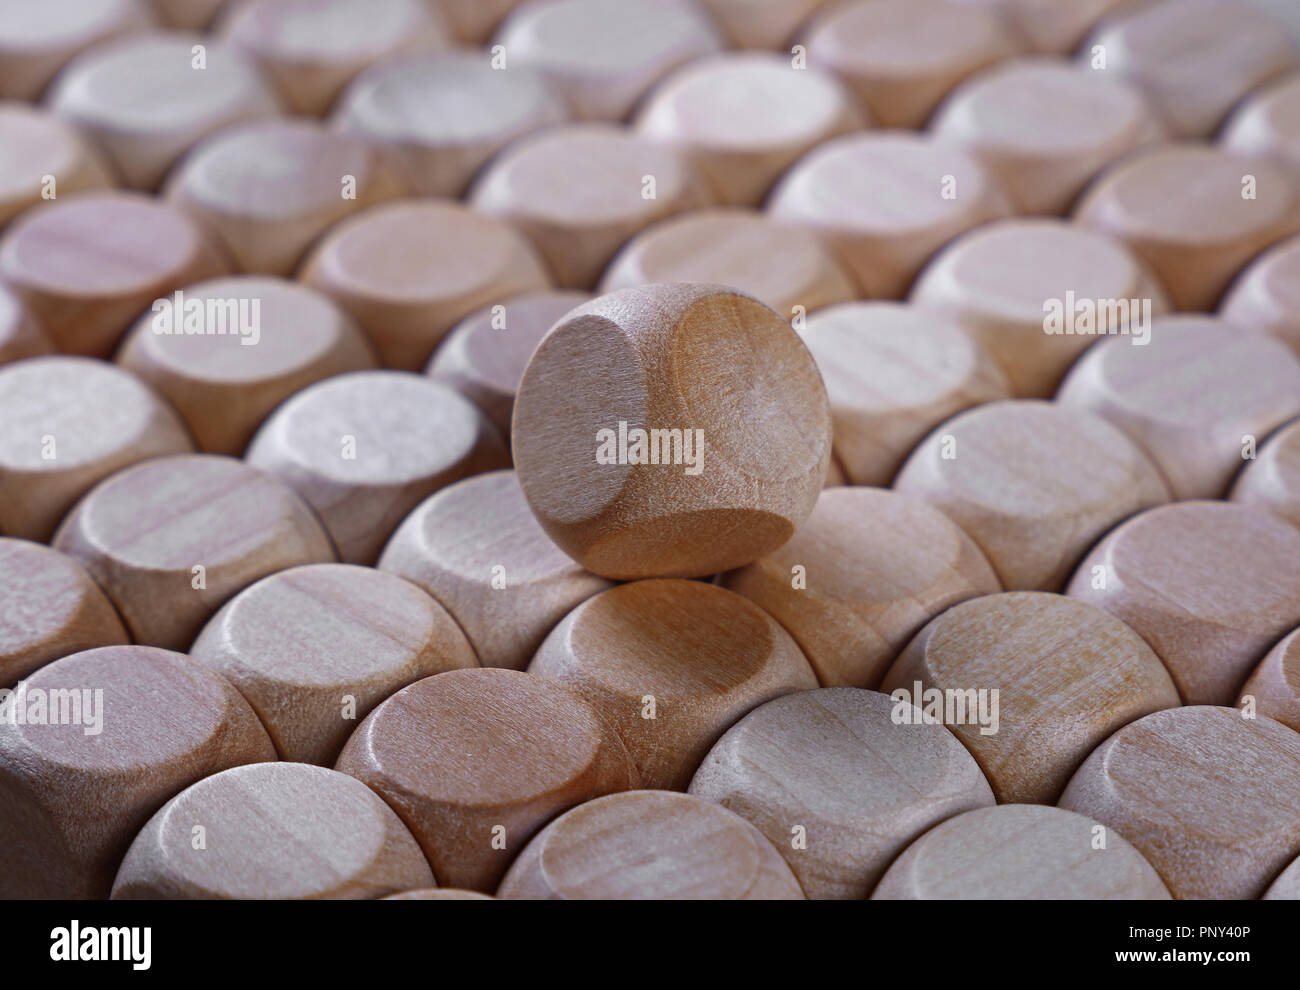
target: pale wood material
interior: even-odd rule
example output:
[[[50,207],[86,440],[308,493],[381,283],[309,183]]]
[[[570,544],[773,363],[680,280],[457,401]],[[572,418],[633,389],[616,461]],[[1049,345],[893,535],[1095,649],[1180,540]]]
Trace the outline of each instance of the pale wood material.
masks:
[[[8,699],[31,714],[33,691],[63,691],[90,704],[82,708],[81,723],[6,725],[0,738],[0,898],[107,898],[116,870],[135,835],[167,800],[194,782],[232,766],[275,760],[275,750],[251,708],[227,681],[183,655],[143,646],[111,646],[75,654],[43,667],[27,681],[27,694]]]
[[[1269,157],[1300,178],[1300,74],[1291,74],[1264,88],[1246,99],[1224,126],[1220,143],[1225,148],[1245,155]]]
[[[1174,897],[1181,899],[1241,899],[1258,897],[1300,847],[1300,735],[1268,718],[1249,720],[1231,708],[1192,706],[1157,712],[1121,729],[1093,753],[1074,776],[1059,805],[1104,822],[1132,843],[1156,869]]]
[[[821,685],[875,688],[892,662],[913,635],[935,615],[970,597],[995,594],[1002,588],[982,551],[955,523],[920,499],[878,488],[848,487],[823,491],[811,516],[787,544],[752,564],[722,576],[720,584],[754,601],[788,629],[814,668]]]
[[[504,19],[523,0],[428,0],[457,39],[466,44],[475,45],[487,44],[492,34]]]
[[[985,552],[1006,590],[1060,591],[1080,558],[1102,534],[1134,513],[1169,500],[1169,493],[1154,464],[1119,429],[1097,416],[1037,400],[1012,400],[982,405],[941,424],[918,447],[897,476],[895,489],[926,499],[959,524]]]
[[[112,187],[115,181],[103,160],[78,133],[75,129],[51,114],[17,103],[0,103],[0,228],[27,207],[54,199],[84,191]],[[52,186],[47,183],[47,176],[53,179]]]
[[[1018,397],[1051,397],[1074,361],[1101,336],[1127,334],[1126,346],[1149,329],[1146,307],[1149,300],[1151,317],[1168,311],[1168,300],[1147,266],[1120,242],[1102,233],[1052,218],[999,220],[970,232],[942,251],[920,276],[910,296],[912,302],[940,312],[959,323],[996,361]],[[1059,307],[1060,318],[1047,334],[1050,307]],[[1123,309],[1109,304],[1123,300]]]
[[[1264,334],[1246,332],[1215,317],[1177,316],[1154,321],[1149,344],[1140,347],[1121,337],[1101,342],[1079,361],[1060,388],[1058,400],[1073,411],[1090,411],[1109,420],[1141,445],[1162,472],[1175,498],[1222,498],[1235,475],[1275,428],[1300,413],[1300,359],[1281,343]]]
[[[273,120],[233,126],[199,145],[167,183],[166,196],[216,234],[241,271],[289,276],[313,242],[331,226],[351,214],[405,193],[405,187],[360,138],[337,133],[307,120]]]
[[[1271,649],[1243,687],[1237,703],[1240,708],[1247,698],[1253,698],[1255,709],[1259,714],[1274,718],[1300,733],[1300,628],[1285,637]]]
[[[418,840],[440,885],[490,892],[496,887],[511,861],[548,819],[588,799],[637,786],[636,772],[621,741],[586,702],[557,682],[518,671],[495,669],[456,670],[421,680],[388,698],[361,724],[342,752],[336,767],[368,784],[396,810]]]
[[[1067,0],[1063,3],[1058,0],[962,0],[966,2],[979,4],[1000,14],[1009,27],[1033,51],[1063,54],[1073,51],[1102,18],[1124,12],[1126,6],[1144,2],[1144,0]]]
[[[450,611],[466,634],[483,666],[524,669],[556,622],[587,598],[611,587],[609,582],[583,569],[551,541],[531,513],[513,470],[476,475],[434,493],[404,519],[382,554],[378,566],[422,586]]]
[[[193,444],[177,413],[134,375],[106,363],[75,357],[49,355],[0,367],[0,533],[46,542],[75,501],[104,478],[125,467],[153,457],[192,452]]]
[[[930,621],[904,650],[883,680],[881,692],[907,691],[915,699],[915,686],[942,691],[998,690],[999,720],[994,733],[976,721],[948,726],[981,765],[999,803],[1049,804],[1057,800],[1075,770],[1093,749],[1121,727],[1145,715],[1181,704],[1175,685],[1153,650],[1130,627],[1101,609],[1065,596],[1036,592],[1017,592],[980,597],[957,605]]]
[[[901,298],[919,271],[937,250],[967,230],[1009,214],[1009,204],[998,182],[968,153],[939,143],[929,136],[893,131],[844,136],[824,143],[797,162],[775,188],[769,200],[768,212],[778,220],[807,225],[823,236],[855,280],[863,295],[874,298]]]
[[[520,292],[549,288],[549,278],[537,255],[522,236],[498,220],[478,214],[451,200],[409,200],[379,205],[340,223],[322,240],[303,263],[302,280],[330,296],[366,330],[386,366],[406,370],[421,370],[439,341],[460,319],[485,306],[504,301]]]
[[[780,48],[790,41],[802,23],[834,0],[700,0],[700,4],[724,34],[731,46],[739,48]]]
[[[720,804],[754,824],[782,853],[809,899],[865,898],[897,854],[928,828],[957,813],[994,804],[993,795],[976,762],[944,725],[923,723],[897,724],[890,717],[896,706],[885,694],[842,686],[798,693],[764,704],[732,728],[710,752],[691,784],[690,793]]]
[[[1276,245],[1262,254],[1247,267],[1225,296],[1219,314],[1243,330],[1263,330],[1283,341],[1300,357],[1300,237],[1294,237]]]
[[[495,427],[473,403],[449,388],[409,372],[374,371],[335,376],[299,392],[277,409],[257,434],[246,454],[248,464],[274,474],[291,486],[311,506],[331,536],[342,562],[372,565],[397,526],[426,496],[466,476],[511,465],[505,444]]]
[[[4,285],[0,283],[0,365],[27,358],[51,355],[55,351],[53,343],[31,314],[18,296]]]
[[[490,165],[472,191],[472,204],[478,212],[510,221],[528,237],[546,261],[559,286],[574,289],[590,289],[623,243],[653,222],[709,204],[707,187],[681,151],[610,125],[586,124],[553,128],[515,143]]]
[[[273,90],[248,57],[229,45],[206,36],[169,32],[149,32],[85,53],[73,61],[52,86],[47,100],[54,111],[78,127],[105,154],[126,186],[147,190],[156,189],[179,158],[204,137],[232,124],[278,114],[281,106]],[[193,49],[202,45],[202,56]],[[205,67],[196,67],[201,56]]]
[[[229,0],[148,0],[159,22],[166,26],[186,30],[199,30],[209,26],[217,13]]]
[[[910,452],[933,427],[966,408],[1011,396],[1007,380],[984,348],[947,316],[918,307],[889,302],[862,302],[834,306],[812,313],[800,334],[817,363],[831,402],[835,459],[846,477],[839,484],[888,486]]]
[[[1027,804],[1008,804],[970,811],[941,823],[913,843],[891,866],[871,896],[878,900],[1169,900],[1171,895],[1158,874],[1139,852],[1118,833],[1084,816],[1055,807]]]
[[[382,900],[495,900],[492,896],[478,892],[454,888],[420,888],[380,898]]]
[[[74,57],[87,49],[149,29],[156,23],[145,0],[9,0],[0,6],[0,99],[35,101],[58,72]]]
[[[555,900],[803,900],[803,893],[791,870],[768,839],[749,822],[718,805],[684,794],[658,790],[637,790],[601,797],[568,811],[543,829],[516,859],[497,892],[501,899]]]
[[[637,116],[636,129],[642,134],[680,147],[705,178],[719,204],[758,206],[778,176],[802,155],[823,141],[865,127],[866,121],[850,94],[834,75],[814,68],[795,68],[789,54],[746,52],[721,54],[697,60],[675,71],[654,90]]]
[[[177,408],[204,452],[240,455],[264,419],[285,400],[311,384],[338,374],[375,367],[372,349],[356,323],[329,298],[305,286],[267,276],[235,276],[188,285],[183,291],[186,305],[231,301],[251,323],[256,303],[259,327],[254,335],[219,331],[220,325],[203,318],[204,333],[156,333],[154,312],[141,317],[126,339],[117,357],[119,364],[136,372]],[[338,453],[338,438],[332,441]]]
[[[601,281],[600,292],[656,282],[694,281],[725,285],[759,299],[788,319],[856,298],[854,284],[815,233],[804,228],[777,223],[762,214],[743,209],[700,209],[656,224],[632,239],[612,262]]]
[[[328,536],[309,509],[292,490],[274,478],[228,458],[205,455],[186,455],[153,459],[111,476],[81,501],[61,526],[52,545],[77,559],[102,586],[118,610],[136,642],[176,649],[187,649],[202,626],[229,597],[260,578],[295,565],[335,560]]]
[[[1261,446],[1255,459],[1247,464],[1234,485],[1231,494],[1232,501],[1268,510],[1300,527],[1300,419],[1269,437]]]
[[[831,421],[825,391],[811,357],[787,322],[761,303],[719,285],[669,283],[618,290],[570,312],[542,341],[528,364],[516,398],[512,436],[516,469],[531,508],[551,539],[590,571],[615,579],[706,576],[747,563],[783,544],[811,512],[826,475],[831,449]],[[682,431],[680,448],[656,442],[655,463],[635,463],[631,447],[620,454],[613,449],[622,422],[628,430]]]
[[[290,762],[245,765],[207,777],[178,794],[153,816],[132,843],[114,882],[112,898],[130,900],[369,899],[434,881],[431,870],[412,834],[380,797],[353,778],[326,768]],[[204,829],[204,843],[197,849],[193,831],[196,825]]]
[[[1170,672],[1186,705],[1232,704],[1246,678],[1273,643],[1300,623],[1300,531],[1267,512],[1230,503],[1185,501],[1145,512],[1109,534],[1082,562],[1069,587],[1069,595],[1105,608],[1137,631],[1157,653]]]
[[[1263,899],[1278,900],[1300,900],[1300,857],[1296,858],[1274,881],[1263,895]]]
[[[0,278],[21,297],[60,351],[106,358],[130,323],[160,297],[169,296],[175,289],[229,272],[229,264],[196,223],[175,208],[132,192],[92,192],[45,204],[10,223],[0,241]]]
[[[1288,173],[1264,160],[1252,160],[1215,148],[1186,143],[1161,145],[1138,153],[1111,168],[1084,194],[1076,211],[1076,221],[1119,238],[1147,263],[1165,289],[1176,310],[1212,310],[1235,275],[1260,252],[1300,229],[1300,188]]]

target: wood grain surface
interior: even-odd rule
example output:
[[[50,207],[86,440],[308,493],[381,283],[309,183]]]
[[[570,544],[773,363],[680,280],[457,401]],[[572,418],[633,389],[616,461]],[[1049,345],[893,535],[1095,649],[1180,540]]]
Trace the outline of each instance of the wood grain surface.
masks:
[[[53,115],[16,102],[0,102],[0,228],[27,207],[47,201],[51,192],[55,196],[114,186],[115,181],[102,157],[70,126]],[[51,188],[47,176],[54,180]]]
[[[1299,236],[1279,243],[1260,255],[1242,272],[1223,299],[1220,314],[1227,321],[1244,330],[1264,330],[1282,340],[1300,357],[1300,240]]]
[[[1268,652],[1242,688],[1237,703],[1240,707],[1252,698],[1257,713],[1275,719],[1300,733],[1300,628],[1284,637]]]
[[[1231,501],[1264,509],[1300,527],[1300,419],[1280,429],[1264,442],[1255,459],[1244,467],[1232,489]]]

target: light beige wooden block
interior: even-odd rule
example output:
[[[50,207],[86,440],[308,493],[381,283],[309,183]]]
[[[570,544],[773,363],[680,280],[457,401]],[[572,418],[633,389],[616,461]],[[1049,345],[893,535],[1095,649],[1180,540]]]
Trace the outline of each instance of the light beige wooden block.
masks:
[[[1274,246],[1257,257],[1243,272],[1224,297],[1219,313],[1223,318],[1243,330],[1263,330],[1282,340],[1300,357],[1300,237],[1293,237]]]
[[[739,48],[783,48],[795,35],[796,29],[817,11],[825,7],[832,0],[700,0],[701,5],[725,36],[730,45]]]
[[[1237,704],[1240,709],[1251,698],[1254,712],[1275,719],[1300,733],[1300,628],[1285,636],[1269,651],[1242,688]]]
[[[431,4],[457,39],[463,43],[473,45],[487,44],[493,32],[510,12],[520,4],[522,0],[430,0]]]
[[[1282,77],[1252,94],[1237,109],[1224,126],[1220,142],[1225,149],[1245,155],[1268,157],[1300,178],[1300,74],[1293,73]]]
[[[88,190],[111,187],[115,181],[103,159],[73,128],[53,115],[16,102],[0,102],[0,227],[29,206]]]
[[[147,0],[160,23],[169,27],[186,30],[200,30],[209,26],[218,12],[229,0]]]
[[[0,283],[0,365],[28,358],[52,355],[55,351],[53,343],[28,310],[20,298],[11,290]]]
[[[451,888],[420,888],[389,895],[379,899],[386,900],[495,900],[492,896],[473,891]]]
[[[968,3],[979,4],[1001,15],[1008,26],[1031,50],[1063,54],[1074,50],[1098,21],[1122,13],[1128,5],[1135,5],[1145,0],[1068,0],[1064,4],[1058,0],[963,0]]]
[[[1270,511],[1300,527],[1300,421],[1296,421],[1277,431],[1264,442],[1253,461],[1247,463],[1238,477],[1231,491],[1231,501]]]
[[[152,13],[144,0],[8,0],[0,10],[0,99],[36,101],[57,73],[78,54],[91,48],[150,29],[154,24]]]
[[[1276,878],[1263,895],[1263,899],[1276,900],[1300,900],[1300,857],[1298,857]]]

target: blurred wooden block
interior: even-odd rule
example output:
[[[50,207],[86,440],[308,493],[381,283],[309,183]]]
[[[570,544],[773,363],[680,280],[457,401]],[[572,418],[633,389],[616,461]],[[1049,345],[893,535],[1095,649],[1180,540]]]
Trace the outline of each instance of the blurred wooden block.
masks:
[[[1300,237],[1295,237],[1276,245],[1262,254],[1247,267],[1225,296],[1219,314],[1227,321],[1245,330],[1264,330],[1283,341],[1300,357]]]
[[[297,565],[335,560],[327,534],[300,498],[278,480],[226,457],[188,455],[153,459],[111,476],[82,500],[61,526],[52,545],[77,559],[108,593],[136,643],[186,650],[204,624],[226,600],[261,577]]]
[[[113,899],[185,900],[190,899],[368,899],[432,882],[432,873],[412,834],[381,798],[353,778],[326,768],[294,763],[261,763],[235,768],[207,777],[181,792],[152,817],[132,843],[114,882]],[[204,829],[204,843],[196,848],[194,828]]]
[[[0,228],[27,207],[55,198],[88,190],[107,188],[116,183],[103,160],[77,132],[74,128],[52,115],[19,103],[0,103]]]
[[[228,0],[148,0],[159,22],[166,26],[179,29],[195,31],[208,27],[219,10],[226,4]]]
[[[919,628],[943,610],[974,596],[994,594],[1002,589],[989,563],[974,542],[953,522],[923,501],[883,489],[852,487],[823,491],[811,516],[785,545],[756,562],[722,576],[721,584],[753,601],[788,629],[825,686],[876,687],[890,664]]]
[[[75,654],[45,666],[27,681],[25,694],[5,697],[6,719],[21,711],[28,724],[7,725],[0,738],[0,888],[4,898],[106,898],[116,871],[134,836],[168,799],[194,782],[232,766],[275,759],[275,750],[251,708],[228,682],[183,655],[142,646],[111,646]],[[35,716],[38,693],[41,699],[60,698],[61,724],[43,704],[44,716]]]
[[[1162,880],[1145,858],[1119,834],[1085,816],[1054,807],[1031,804],[1004,804],[970,811],[943,822],[913,842],[891,866],[871,896],[877,900],[1042,900],[1170,900],[1170,895]]]
[[[1259,90],[1244,101],[1224,126],[1220,144],[1226,149],[1243,155],[1268,157],[1300,178],[1300,74],[1290,74]]]
[[[1135,631],[1102,609],[1058,595],[1034,591],[983,596],[954,606],[930,621],[904,650],[883,681],[881,692],[890,693],[902,689],[914,697],[917,684],[943,693],[981,687],[999,692],[997,722],[990,726],[973,722],[948,725],[979,763],[1000,804],[1049,804],[1057,800],[1075,770],[1093,749],[1121,727],[1145,715],[1181,704],[1174,683],[1156,655]]]
[[[310,505],[327,530],[343,562],[372,565],[397,526],[425,497],[463,477],[511,465],[505,444],[485,415],[469,399],[424,377],[405,372],[375,371],[335,376],[299,392],[278,408],[257,434],[245,455],[248,463],[283,479]]]
[[[79,195],[29,211],[9,225],[0,241],[0,279],[16,292],[61,351],[106,358],[130,323],[157,299],[200,280],[226,274],[229,265],[195,222],[174,208],[135,193],[109,192]]]
[[[691,784],[690,793],[722,805],[755,825],[782,853],[809,899],[865,898],[897,854],[930,826],[961,812],[993,804],[993,796],[974,759],[942,724],[894,723],[890,714],[898,707],[884,694],[852,688],[828,688],[794,694],[765,704],[740,721],[713,747]]]
[[[547,273],[526,240],[504,223],[476,213],[453,201],[410,200],[378,205],[335,226],[306,258],[301,277],[307,284],[331,297],[365,329],[386,366],[406,370],[421,370],[439,341],[459,320],[482,307],[504,301],[521,292],[549,288]]]
[[[1233,487],[1231,494],[1232,501],[1267,510],[1300,527],[1300,421],[1296,421],[1270,436],[1262,445],[1255,460],[1246,465]]]
[[[0,282],[0,365],[28,358],[54,354],[54,345],[48,336],[28,311],[20,298]]]
[[[739,48],[781,48],[789,42],[797,29],[805,20],[832,0],[700,0],[701,5],[712,18],[732,46]]]
[[[1059,402],[1073,410],[1088,410],[1109,420],[1141,445],[1162,472],[1175,498],[1223,498],[1235,474],[1271,431],[1300,412],[1300,360],[1281,343],[1264,334],[1245,332],[1217,318],[1177,315],[1156,321],[1144,347],[1120,338],[1100,342],[1078,362],[1058,391]]]
[[[379,899],[386,900],[495,900],[492,896],[474,891],[451,888],[420,888],[389,895]]]
[[[64,356],[35,358],[0,367],[0,533],[46,542],[72,505],[93,486],[116,471],[152,457],[192,452],[192,442],[175,411],[135,376],[106,363]]]
[[[575,807],[545,827],[516,859],[497,892],[501,899],[565,900],[801,900],[805,898],[794,875],[775,847],[750,823],[722,807],[686,794],[640,789],[606,796]]]
[[[454,35],[460,42],[470,45],[486,45],[493,32],[510,12],[520,4],[522,0],[428,0]]]
[[[1238,706],[1244,704],[1248,698],[1253,698],[1256,713],[1275,719],[1300,733],[1300,628],[1285,637],[1271,649],[1242,688]]]
[[[571,691],[546,678],[502,669],[456,670],[421,680],[390,697],[365,719],[344,748],[336,768],[363,780],[393,807],[416,835],[440,885],[490,892],[496,887],[513,857],[550,818],[588,799],[637,786],[636,772],[622,744],[591,707]]]
[[[1263,899],[1276,900],[1300,900],[1300,856],[1278,876],[1263,895]]]
[[[483,666],[523,669],[556,623],[582,601],[612,586],[609,582],[586,571],[551,542],[530,511],[513,471],[499,471],[467,478],[432,495],[404,519],[382,554],[378,566],[423,587],[451,612],[468,637]]]
[[[1116,12],[1122,12],[1127,4],[1131,4],[1135,0],[1068,0],[1064,4],[1057,0],[965,0],[965,2],[979,4],[1001,15],[1007,25],[1033,51],[1064,54],[1075,50],[1086,35],[1101,19]]]
[[[1094,751],[1072,779],[1059,805],[1107,823],[1131,842],[1158,871],[1175,899],[1240,899],[1260,897],[1269,882],[1300,849],[1300,735],[1270,719],[1245,720],[1235,709],[1190,706],[1154,713],[1122,729]]]
[[[1272,644],[1300,623],[1300,531],[1267,512],[1229,503],[1182,501],[1140,515],[1107,535],[1086,557],[1070,583],[1069,595],[1102,607],[1131,626],[1154,649],[1169,670],[1186,705],[1232,704],[1247,676]]]
[[[874,298],[902,298],[917,273],[936,251],[964,231],[1009,214],[1009,205],[999,185],[969,153],[939,143],[927,136],[895,131],[846,136],[822,144],[797,162],[777,185],[769,200],[768,211],[776,220],[807,225],[823,236],[866,296]]]
[[[992,403],[967,411],[937,427],[909,458],[895,481],[896,490],[926,499],[959,524],[985,552],[1006,590],[1061,590],[1083,553],[1106,531],[1135,513],[1168,500],[1169,493],[1159,473],[1144,453],[1117,428],[1099,417],[1035,399]]]

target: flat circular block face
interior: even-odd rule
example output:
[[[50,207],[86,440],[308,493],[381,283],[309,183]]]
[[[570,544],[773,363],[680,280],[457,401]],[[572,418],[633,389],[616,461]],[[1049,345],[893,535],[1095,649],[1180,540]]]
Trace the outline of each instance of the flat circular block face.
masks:
[[[0,283],[0,365],[6,364],[26,358],[50,355],[55,353],[54,345],[17,295]]]
[[[784,319],[751,298],[717,285],[670,283],[619,290],[574,310],[552,329],[529,361],[516,400],[512,435],[516,469],[531,508],[551,539],[587,569],[615,580],[648,577],[701,577],[747,563],[784,543],[811,511],[826,475],[831,449],[830,417],[824,389],[808,352]]]
[[[297,763],[262,763],[233,768],[203,779],[177,795],[153,816],[131,845],[114,882],[113,899],[179,900],[184,899],[370,899],[434,881],[417,843],[397,815],[380,797],[353,778],[329,769]],[[203,844],[196,844],[194,829],[203,829]]]
[[[424,377],[405,372],[373,371],[334,376],[295,395],[273,414],[248,448],[247,462],[284,480],[311,506],[328,531],[343,562],[372,565],[397,526],[418,503],[438,489],[469,475],[510,466],[508,453],[496,429],[469,399]]]
[[[936,699],[980,687],[998,691],[997,722],[992,724],[968,722],[948,726],[979,762],[999,802],[1044,804],[1056,801],[1082,760],[1117,729],[1149,713],[1181,704],[1172,680],[1156,655],[1137,633],[1104,610],[1064,596],[1034,592],[1016,592],[980,597],[952,607],[931,621],[908,645],[886,676],[880,690],[891,694],[901,688],[909,698],[934,689]]]
[[[1219,315],[1241,329],[1266,331],[1287,344],[1300,358],[1300,238],[1291,238],[1266,251],[1247,267],[1223,299]]]
[[[0,367],[0,533],[46,542],[75,502],[98,482],[124,467],[161,455],[188,453],[194,449],[188,434],[174,410],[134,375],[102,362],[67,356],[37,357]]]
[[[52,109],[85,133],[110,160],[116,172],[130,188],[154,190],[177,160],[202,138],[232,124],[277,114],[281,107],[272,89],[247,55],[222,42],[202,36],[169,32],[149,32],[89,51],[75,59],[52,87],[47,99]]]
[[[148,30],[155,21],[145,0],[44,0],[40,3],[17,0],[0,10],[0,99],[35,101],[62,67],[78,53],[113,40]]]
[[[497,893],[501,899],[598,900],[803,900],[803,891],[779,852],[753,825],[723,807],[686,794],[640,789],[597,798],[565,813],[541,831],[515,861]]]
[[[1247,464],[1239,476],[1232,490],[1231,501],[1271,511],[1295,525],[1300,526],[1300,422],[1295,422],[1281,429],[1266,440],[1254,461]]]
[[[1156,869],[1175,899],[1256,899],[1300,848],[1300,735],[1269,718],[1245,719],[1237,710],[1196,705],[1154,713],[1118,731],[1082,764],[1059,803],[1062,807],[1107,823],[1134,845]]]
[[[28,679],[22,692],[0,696],[7,724],[0,739],[0,889],[0,897],[24,899],[102,899],[108,896],[116,870],[135,835],[165,802],[190,784],[230,767],[275,759],[275,750],[251,708],[227,681],[181,654],[149,647],[124,645],[88,650],[48,664]]]
[[[636,773],[623,745],[591,707],[570,690],[550,680],[517,671],[478,669],[452,671],[421,680],[389,697],[362,723],[342,751],[336,768],[368,784],[395,809],[417,838],[441,885],[489,892],[495,889],[511,860],[548,819],[588,799],[637,786]]]
[[[1252,699],[1258,713],[1273,718],[1300,732],[1300,628],[1285,637],[1271,649],[1243,687],[1237,704],[1243,705]]]
[[[1273,643],[1300,624],[1300,530],[1262,510],[1228,503],[1187,501],[1145,512],[1109,534],[1087,555],[1070,583],[1069,595],[1102,607],[1128,624],[1150,644],[1170,671],[1185,705],[1230,704],[1237,697],[1243,682]]]
[[[1291,74],[1260,90],[1245,100],[1224,126],[1220,144],[1228,150],[1251,156],[1265,156],[1288,168],[1300,179],[1300,74]]]
[[[1054,0],[963,0],[969,3],[981,5],[1001,15],[1013,30],[1032,50],[1063,54],[1073,51],[1098,21],[1117,8],[1121,10],[1128,0],[1075,0],[1062,4]]]
[[[798,693],[764,704],[735,726],[713,747],[691,784],[690,793],[722,805],[755,825],[782,853],[809,899],[866,898],[896,854],[933,825],[960,812],[994,804],[991,791],[973,758],[946,728],[913,718],[920,710],[897,705],[883,694],[852,688],[829,688]],[[891,712],[907,716],[909,721],[894,721]]]
[[[389,895],[379,899],[396,901],[405,900],[495,900],[492,896],[474,891],[463,890],[454,888],[420,888]]]
[[[102,159],[78,133],[74,128],[50,114],[18,103],[0,103],[0,228],[27,207],[47,201],[50,197],[109,187],[115,182]]]
[[[107,592],[136,642],[186,650],[206,621],[232,595],[263,576],[297,565],[335,560],[329,538],[309,509],[291,489],[272,477],[232,459],[203,455],[155,458],[112,476],[86,496],[62,524],[53,546],[77,559]]]
[[[1009,203],[997,182],[970,154],[927,136],[902,132],[884,132],[844,136],[824,143],[799,160],[776,185],[767,208],[773,219],[808,226],[824,238],[865,295],[874,298],[902,298],[920,269],[936,251],[966,230],[1009,214]]]
[[[933,616],[970,597],[995,594],[1002,588],[980,548],[954,523],[922,500],[881,489],[846,486],[823,491],[811,516],[788,543],[756,562],[722,576],[721,584],[753,601],[787,628],[814,668],[821,685],[875,688],[906,642]]]
[[[556,622],[586,599],[612,585],[581,567],[551,541],[530,511],[514,471],[499,471],[467,478],[432,495],[404,519],[382,554],[378,566],[423,587],[451,612],[471,642],[482,666],[524,669]]]
[[[459,320],[485,306],[501,303],[518,293],[549,288],[550,281],[540,260],[521,235],[499,220],[480,215],[453,201],[408,200],[376,206],[335,226],[305,260],[300,277],[308,285],[331,297],[360,324],[376,347],[384,365],[404,370],[421,370],[438,343]]]
[[[0,241],[0,277],[22,300],[61,352],[108,357],[127,327],[156,300],[187,284],[225,274],[230,268],[198,225],[177,209],[134,193],[89,193],[43,204],[41,209],[29,211],[7,227]]]
[[[958,523],[984,551],[1007,590],[1061,590],[1082,554],[1105,532],[1134,513],[1169,500],[1168,490],[1155,467],[1142,451],[1118,429],[1101,418],[1037,400],[1019,400],[987,404],[961,414],[936,428],[907,461],[894,483],[898,491],[924,498]]]
[[[911,844],[889,869],[871,896],[879,900],[960,900],[967,899],[1060,900],[1169,900],[1169,891],[1148,861],[1119,834],[1084,816],[1058,808],[1032,804],[1007,804],[970,811],[945,821]]]
[[[740,48],[781,48],[792,39],[797,28],[818,10],[826,6],[832,0],[700,0],[700,4],[707,12],[732,46]]]
[[[135,323],[116,359],[144,379],[177,408],[203,451],[232,455],[242,454],[260,424],[282,402],[313,383],[336,374],[375,367],[374,352],[356,323],[326,296],[303,285],[267,276],[236,276],[196,283],[166,297]]]
[[[1296,859],[1280,874],[1263,895],[1263,899],[1278,900],[1300,900],[1300,858]]]
[[[1137,339],[1116,338],[1098,343],[1073,369],[1058,392],[1059,403],[1073,411],[1089,411],[1107,419],[1139,443],[1163,473],[1176,499],[1224,497],[1232,480],[1273,430],[1300,412],[1300,360],[1281,343],[1264,334],[1251,333],[1225,321],[1209,317],[1179,316],[1155,321],[1147,345],[1133,346]]]

